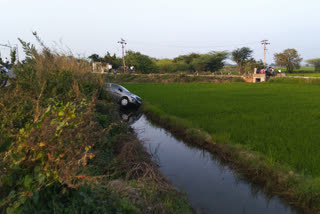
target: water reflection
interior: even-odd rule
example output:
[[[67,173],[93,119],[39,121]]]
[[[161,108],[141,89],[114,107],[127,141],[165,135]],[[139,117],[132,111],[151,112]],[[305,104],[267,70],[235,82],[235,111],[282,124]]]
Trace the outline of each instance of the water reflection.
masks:
[[[264,193],[260,186],[248,183],[245,178],[238,175],[225,164],[215,155],[201,149],[185,143],[181,140],[177,139],[168,132],[163,129],[151,124],[144,115],[142,116],[137,112],[125,115],[132,115],[133,120],[129,120],[132,128],[135,130],[139,139],[144,141],[146,147],[160,166],[160,171],[176,186],[184,191],[188,196],[191,206],[200,213],[219,213],[236,214],[240,213],[253,214],[257,213],[262,214],[270,213],[275,214],[298,214],[298,211],[293,209],[286,203],[276,196],[269,196]]]
[[[142,113],[137,109],[139,108],[126,108],[120,107],[119,110],[119,115],[121,120],[128,123],[130,125],[134,124],[135,122],[139,120],[142,115]]]

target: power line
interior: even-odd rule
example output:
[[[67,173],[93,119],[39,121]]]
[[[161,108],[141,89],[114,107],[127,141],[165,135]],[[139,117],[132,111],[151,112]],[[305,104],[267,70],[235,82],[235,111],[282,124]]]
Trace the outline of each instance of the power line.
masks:
[[[142,41],[144,42],[138,41],[131,41],[133,45],[134,44],[142,44],[150,46],[150,45],[154,45],[158,47],[162,47],[177,48],[182,48],[199,49],[204,49],[219,48],[234,47],[246,45],[259,44],[259,42],[240,43],[229,44],[223,45],[217,45],[209,46],[211,45],[199,46],[193,46],[177,45],[163,44],[148,42]]]
[[[8,47],[9,48],[13,48],[11,46],[4,44],[0,44],[0,46]]]

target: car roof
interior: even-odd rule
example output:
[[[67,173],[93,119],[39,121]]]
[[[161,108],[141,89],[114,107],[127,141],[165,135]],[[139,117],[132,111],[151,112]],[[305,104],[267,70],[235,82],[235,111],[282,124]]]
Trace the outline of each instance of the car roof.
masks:
[[[123,86],[113,83],[104,83],[104,85],[109,86],[119,86],[123,87]]]

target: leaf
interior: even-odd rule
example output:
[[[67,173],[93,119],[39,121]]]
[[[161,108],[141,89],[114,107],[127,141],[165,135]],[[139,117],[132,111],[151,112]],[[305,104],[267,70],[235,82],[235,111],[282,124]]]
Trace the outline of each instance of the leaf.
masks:
[[[46,115],[51,109],[51,105],[49,105],[49,106],[44,114]]]
[[[56,130],[59,130],[65,125],[66,121],[61,121],[63,122],[60,122]]]
[[[33,181],[33,177],[29,175],[28,175],[26,176],[25,177],[24,182],[24,186],[28,189],[32,188],[31,187],[31,185]]]
[[[45,184],[46,176],[43,174],[39,174],[38,177],[38,179],[37,179],[40,185]]]

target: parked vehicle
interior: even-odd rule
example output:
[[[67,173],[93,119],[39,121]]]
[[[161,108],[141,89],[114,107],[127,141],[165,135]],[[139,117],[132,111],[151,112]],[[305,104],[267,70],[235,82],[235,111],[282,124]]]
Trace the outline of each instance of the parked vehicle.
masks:
[[[110,93],[114,100],[118,103],[123,107],[126,107],[130,105],[139,106],[142,104],[142,99],[138,96],[132,93],[122,86],[114,83],[105,83],[104,85],[106,90]]]
[[[1,65],[0,66],[0,88],[6,86],[8,80],[8,76],[7,74],[9,71],[7,68]]]

